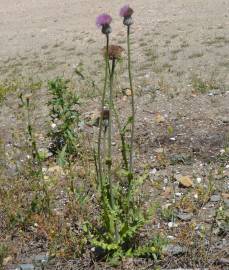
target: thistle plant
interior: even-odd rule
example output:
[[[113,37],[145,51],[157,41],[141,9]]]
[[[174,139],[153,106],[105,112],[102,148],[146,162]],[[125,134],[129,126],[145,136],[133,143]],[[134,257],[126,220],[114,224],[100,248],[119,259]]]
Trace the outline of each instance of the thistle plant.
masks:
[[[134,103],[134,96],[131,72],[130,45],[129,37],[130,31],[130,26],[133,22],[131,17],[133,10],[127,7],[121,9],[120,15],[124,16],[124,24],[127,25],[128,62],[129,78],[132,97],[131,108],[132,106],[132,114],[123,128],[119,118],[119,114],[115,105],[114,92],[114,77],[116,66],[122,54],[123,48],[117,45],[109,45],[109,36],[111,32],[110,24],[112,19],[109,15],[105,14],[100,15],[96,21],[97,26],[101,27],[102,31],[106,38],[106,45],[103,50],[105,62],[105,73],[101,104],[101,112],[99,121],[98,144],[98,150],[95,155],[96,167],[96,173],[99,186],[100,214],[98,220],[97,226],[91,225],[88,221],[85,225],[84,230],[88,234],[90,242],[95,249],[100,250],[105,257],[111,258],[119,260],[122,256],[150,256],[154,257],[160,255],[161,246],[157,247],[154,240],[147,245],[141,246],[136,239],[137,234],[139,230],[149,219],[152,215],[153,207],[144,212],[141,208],[140,187],[146,178],[145,174],[141,176],[133,178],[133,147],[134,125],[134,116],[135,112]],[[123,164],[121,168],[116,166],[112,151],[113,127],[113,123],[116,119],[121,141],[121,152],[123,160]],[[126,157],[128,153],[125,141],[125,135],[127,127],[132,122],[130,158]],[[117,168],[119,175],[115,174]]]

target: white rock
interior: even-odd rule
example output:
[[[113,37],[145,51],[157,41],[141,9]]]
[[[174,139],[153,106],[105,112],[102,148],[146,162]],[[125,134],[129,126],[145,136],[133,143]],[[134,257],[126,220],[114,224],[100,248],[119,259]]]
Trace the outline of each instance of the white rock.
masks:
[[[199,177],[198,176],[196,180],[198,184],[201,183],[202,179]]]
[[[174,228],[179,227],[177,226],[179,225],[174,222],[169,222],[168,225],[169,228]]]
[[[42,171],[44,174],[47,170],[47,168],[43,167],[42,166]]]
[[[155,175],[157,171],[157,169],[155,168],[151,170],[150,173],[150,174]]]
[[[166,177],[163,181],[165,185],[168,184],[168,179]]]
[[[52,123],[51,126],[51,128],[55,129],[57,125],[54,123]]]

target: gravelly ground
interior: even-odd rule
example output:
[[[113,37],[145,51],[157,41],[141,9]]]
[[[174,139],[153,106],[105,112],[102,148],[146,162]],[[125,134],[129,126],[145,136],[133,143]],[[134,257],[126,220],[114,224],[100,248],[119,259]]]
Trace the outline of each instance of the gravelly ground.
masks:
[[[157,196],[158,200],[167,203],[172,200],[171,196],[165,197],[162,181],[167,177],[178,174],[192,176],[196,188],[198,177],[207,181],[208,175],[214,170],[216,194],[229,193],[229,176],[228,159],[222,161],[220,157],[223,149],[229,145],[229,10],[228,0],[196,0],[192,1],[174,0],[136,0],[129,2],[135,11],[134,17],[135,23],[132,30],[134,71],[135,75],[135,87],[137,94],[137,102],[136,163],[140,171],[147,165],[152,169],[150,182],[146,185],[148,190],[152,189],[152,200]],[[99,85],[102,72],[96,67],[101,65],[100,51],[103,37],[95,25],[95,17],[102,12],[110,12],[113,16],[113,24],[112,43],[117,43],[125,47],[124,38],[125,30],[118,16],[118,10],[123,1],[66,0],[62,1],[48,0],[0,0],[0,76],[2,80],[8,79],[16,81],[32,77],[36,80],[44,81],[58,75],[72,76],[74,66],[83,63],[83,73]],[[12,134],[19,137],[24,127],[24,122],[19,113],[18,100],[18,92],[10,94],[0,108],[0,136],[5,145],[13,142]],[[44,137],[47,124],[44,119],[47,114],[47,91],[44,83],[42,90],[34,91],[33,98],[35,108],[33,121],[40,135]],[[205,208],[200,210],[194,219],[197,224],[208,223],[206,220],[213,215],[218,203],[210,202]],[[118,85],[118,108],[127,115],[126,105],[128,98],[121,95],[120,89],[127,87],[125,72]],[[98,99],[84,93],[84,113],[89,114],[97,107]],[[223,166],[224,172],[218,174],[217,168]],[[167,233],[177,236],[178,232],[173,230]],[[222,238],[217,238],[216,243],[222,242]],[[167,131],[172,126],[172,135]],[[226,245],[222,245],[222,251],[226,250]],[[176,192],[189,193],[180,189]],[[173,265],[178,266],[173,258]],[[120,67],[121,74],[124,67]],[[74,77],[77,83],[78,77]],[[27,257],[22,255],[23,260]]]

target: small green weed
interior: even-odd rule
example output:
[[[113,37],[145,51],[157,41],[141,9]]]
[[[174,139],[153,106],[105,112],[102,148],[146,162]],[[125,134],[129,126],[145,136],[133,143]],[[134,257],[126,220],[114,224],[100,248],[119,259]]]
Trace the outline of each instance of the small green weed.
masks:
[[[15,91],[16,91],[17,87],[17,85],[15,84],[4,83],[0,83],[0,103],[4,100],[7,94],[12,92]]]
[[[192,83],[193,89],[195,92],[203,94],[213,89],[218,89],[219,87],[216,83],[215,79],[213,74],[209,80],[205,80],[200,77],[201,76],[193,75],[192,79]]]
[[[55,78],[57,79],[48,82],[48,89],[52,96],[51,100],[48,103],[50,110],[50,116],[52,120],[51,127],[52,127],[48,135],[51,139],[50,151],[57,156],[57,158],[60,164],[64,165],[65,161],[71,157],[69,156],[76,156],[77,152],[78,137],[76,131],[79,121],[79,113],[77,107],[79,104],[79,97],[68,88],[69,81],[62,78]]]
[[[6,258],[8,254],[8,247],[5,245],[0,243],[0,270],[1,270],[5,269],[3,267],[4,258]]]

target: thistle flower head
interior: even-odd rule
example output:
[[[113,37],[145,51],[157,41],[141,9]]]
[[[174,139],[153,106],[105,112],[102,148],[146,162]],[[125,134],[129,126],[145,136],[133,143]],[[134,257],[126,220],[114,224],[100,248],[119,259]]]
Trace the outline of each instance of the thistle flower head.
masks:
[[[111,23],[112,19],[113,18],[109,15],[105,13],[104,13],[100,15],[96,18],[96,24],[98,27],[102,27],[106,25],[109,25]]]
[[[112,30],[111,29],[110,24],[112,20],[112,17],[108,14],[104,13],[100,15],[96,18],[96,25],[100,28],[102,28],[102,32],[103,34],[107,34],[107,35],[111,33]]]
[[[120,10],[120,16],[125,18],[126,17],[131,17],[134,12],[132,8],[129,7],[129,5],[124,5]]]
[[[121,58],[122,54],[122,53],[124,50],[121,46],[115,45],[109,45],[108,50],[108,59],[111,60],[116,60]],[[105,57],[106,57],[107,49],[105,46],[102,51],[104,56]]]

